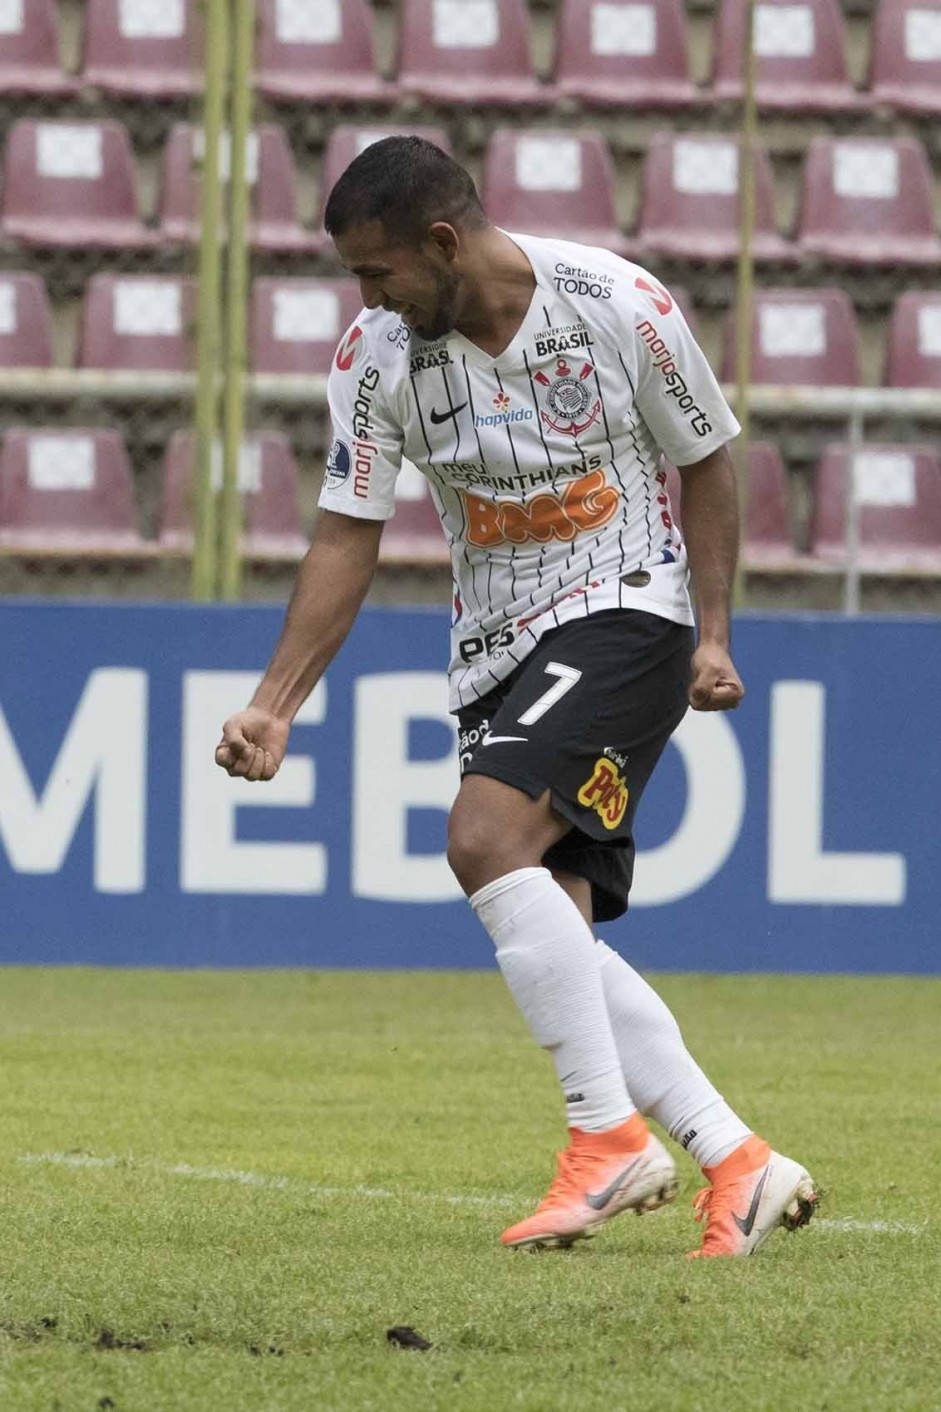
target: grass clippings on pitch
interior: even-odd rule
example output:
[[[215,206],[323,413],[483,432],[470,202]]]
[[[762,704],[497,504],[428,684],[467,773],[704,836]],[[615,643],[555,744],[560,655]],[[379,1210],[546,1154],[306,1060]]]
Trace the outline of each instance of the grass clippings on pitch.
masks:
[[[0,1408],[14,1412],[397,1412],[608,1412],[653,1407],[673,1412],[927,1412],[941,1407],[938,1181],[941,1159],[939,981],[667,976],[660,982],[694,1049],[735,1106],[778,1147],[806,1162],[830,1193],[818,1223],[792,1236],[776,1235],[753,1261],[685,1262],[697,1235],[688,1203],[698,1184],[692,1162],[680,1154],[682,1190],[676,1206],[640,1220],[627,1215],[572,1252],[537,1256],[502,1251],[498,1232],[542,1196],[563,1131],[551,1066],[530,1041],[496,975],[158,973],[4,969],[0,989],[0,1193]]]

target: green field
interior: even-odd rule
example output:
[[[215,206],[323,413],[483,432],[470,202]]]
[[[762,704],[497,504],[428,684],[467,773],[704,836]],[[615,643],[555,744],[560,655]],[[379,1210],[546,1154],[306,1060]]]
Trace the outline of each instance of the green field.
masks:
[[[829,1194],[819,1221],[796,1235],[777,1234],[752,1261],[685,1262],[698,1234],[689,1209],[698,1173],[681,1153],[681,1196],[674,1207],[642,1219],[627,1215],[572,1252],[535,1255],[502,1251],[498,1232],[541,1197],[564,1133],[551,1065],[529,1040],[496,974],[176,973],[6,969],[1,972],[0,1408],[5,1412],[430,1412],[434,1409],[618,1412],[622,1409],[867,1412],[941,1408],[941,1022],[941,982],[910,980],[666,976],[660,983],[691,1044],[732,1102],[775,1145],[807,1162]],[[426,1353],[390,1347],[386,1330],[409,1324],[435,1345]]]

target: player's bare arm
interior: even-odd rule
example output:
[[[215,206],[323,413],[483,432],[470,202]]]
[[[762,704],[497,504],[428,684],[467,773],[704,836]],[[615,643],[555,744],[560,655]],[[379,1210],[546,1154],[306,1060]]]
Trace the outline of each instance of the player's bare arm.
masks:
[[[681,468],[681,520],[690,568],[691,586],[698,628],[698,643],[692,662],[689,701],[695,710],[734,710],[743,698],[744,688],[730,656],[730,605],[739,545],[739,512],[734,467],[726,446],[700,461]]]
[[[292,720],[346,638],[374,575],[383,522],[356,518],[324,510],[318,518],[310,549],[302,562],[288,608],[283,630],[271,661],[249,705],[226,721],[214,759],[229,775],[253,781],[270,780],[276,774],[286,750]]]

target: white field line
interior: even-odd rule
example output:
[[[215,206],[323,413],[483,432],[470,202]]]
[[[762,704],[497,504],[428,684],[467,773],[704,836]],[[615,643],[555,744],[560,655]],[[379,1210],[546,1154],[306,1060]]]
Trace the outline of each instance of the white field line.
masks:
[[[76,1168],[118,1168],[153,1172],[161,1175],[279,1190],[294,1189],[305,1194],[325,1198],[412,1201],[472,1207],[514,1207],[526,1202],[526,1197],[507,1194],[486,1195],[467,1193],[404,1191],[361,1185],[337,1187],[306,1183],[284,1175],[272,1175],[242,1170],[197,1167],[186,1163],[167,1164],[151,1158],[117,1157],[65,1152],[23,1153],[18,1160],[24,1164],[62,1166]],[[918,1224],[896,1221],[817,1217],[812,1224],[815,1230],[885,1234],[923,1234],[929,1223]]]

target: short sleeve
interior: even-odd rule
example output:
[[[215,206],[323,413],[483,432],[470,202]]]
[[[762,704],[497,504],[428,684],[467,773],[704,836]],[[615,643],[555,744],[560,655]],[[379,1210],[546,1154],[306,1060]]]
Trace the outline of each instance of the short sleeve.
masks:
[[[345,334],[328,379],[328,399],[332,436],[319,503],[323,509],[364,519],[387,520],[395,510],[394,487],[401,466],[403,433],[387,405],[381,370],[370,358],[366,340],[357,327]]]
[[[741,430],[705,357],[677,305],[667,291],[651,279],[637,282],[639,288],[649,288],[651,295],[633,309],[633,335],[631,352],[636,374],[635,405],[662,452],[679,467],[697,462],[732,440]]]

